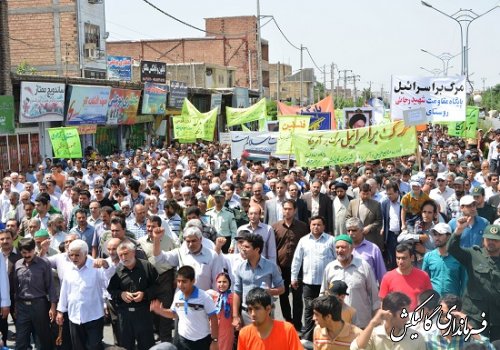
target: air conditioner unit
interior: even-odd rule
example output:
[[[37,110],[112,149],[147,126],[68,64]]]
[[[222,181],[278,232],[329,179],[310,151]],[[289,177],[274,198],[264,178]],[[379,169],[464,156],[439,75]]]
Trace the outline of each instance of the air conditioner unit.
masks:
[[[103,3],[103,0],[88,0],[88,3],[91,4],[99,4]]]
[[[99,56],[99,51],[97,49],[93,49],[89,48],[90,49],[86,49],[86,57],[87,57],[92,60],[94,60],[98,58]]]

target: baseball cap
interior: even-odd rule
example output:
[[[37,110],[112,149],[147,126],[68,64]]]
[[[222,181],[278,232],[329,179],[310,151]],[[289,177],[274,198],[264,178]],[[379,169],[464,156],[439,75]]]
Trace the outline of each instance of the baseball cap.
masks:
[[[329,290],[332,294],[337,295],[349,295],[349,293],[347,293],[348,286],[347,285],[344,281],[338,280],[334,280],[336,281],[331,282]]]
[[[472,195],[475,196],[479,195],[483,196],[485,195],[485,191],[483,187],[474,187],[472,191]]]
[[[483,232],[483,238],[491,239],[496,240],[500,240],[500,226],[498,225],[488,225]]]
[[[464,206],[466,206],[471,204],[475,202],[473,196],[469,195],[464,195],[460,200],[460,206],[466,205]]]
[[[341,234],[335,238],[335,242],[342,241],[344,241],[352,245],[353,243],[352,239],[349,235],[345,234]]]
[[[452,160],[448,161],[448,165],[457,165],[457,161],[454,159],[450,159]]]
[[[446,181],[446,176],[444,174],[440,173],[439,175],[438,173],[437,180],[442,180]]]
[[[437,223],[431,230],[432,233],[434,231],[442,235],[445,234],[451,234],[451,228],[448,224],[444,223]]]

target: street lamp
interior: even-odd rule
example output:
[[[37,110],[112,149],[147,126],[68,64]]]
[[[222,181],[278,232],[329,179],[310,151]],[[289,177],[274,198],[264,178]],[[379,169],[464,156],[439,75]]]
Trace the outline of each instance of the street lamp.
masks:
[[[450,55],[452,54],[446,52],[439,55],[436,55],[424,49],[421,49],[421,51],[430,55],[442,61],[443,66],[443,70],[444,76],[448,76],[449,64],[450,60],[459,55],[460,53],[454,54],[456,55]]]
[[[481,14],[476,13],[470,9],[461,9],[454,13],[450,15],[437,8],[425,1],[421,0],[422,5],[430,8],[436,11],[453,20],[458,24],[460,28],[461,40],[461,56],[462,58],[461,73],[466,76],[466,80],[469,81],[468,66],[468,39],[469,27],[472,22],[492,11],[499,7],[498,5]],[[465,43],[464,40],[464,26],[465,28]]]
[[[432,74],[437,77],[438,76],[442,73],[443,73],[443,70],[437,68],[430,70],[426,68],[421,66],[420,69],[421,69],[427,72]]]

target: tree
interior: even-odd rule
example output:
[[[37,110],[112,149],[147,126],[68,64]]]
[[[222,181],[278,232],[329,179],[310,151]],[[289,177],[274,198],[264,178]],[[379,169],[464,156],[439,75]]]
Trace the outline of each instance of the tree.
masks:
[[[491,87],[484,92],[483,91],[482,97],[483,99],[481,105],[485,107],[487,111],[488,110],[500,110],[500,84],[495,85],[497,86]]]

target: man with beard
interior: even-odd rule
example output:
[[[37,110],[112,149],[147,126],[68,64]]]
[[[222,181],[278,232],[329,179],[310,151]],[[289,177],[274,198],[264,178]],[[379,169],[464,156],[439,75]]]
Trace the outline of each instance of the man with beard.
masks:
[[[454,179],[453,186],[455,193],[450,196],[446,202],[447,208],[447,215],[449,219],[456,218],[460,216],[460,199],[464,196],[465,192],[465,181],[463,177],[457,177]]]
[[[383,237],[380,233],[382,226],[382,212],[380,203],[375,200],[371,199],[371,188],[369,184],[366,183],[361,185],[359,194],[359,198],[353,199],[349,204],[346,216],[346,218],[357,217],[362,221],[364,226],[363,231],[365,238],[374,243],[383,251]]]
[[[334,185],[336,195],[333,201],[334,228],[334,235],[337,236],[346,232],[345,222],[346,220],[347,210],[349,203],[353,198],[347,194],[348,186],[344,182],[339,182]]]
[[[467,315],[473,326],[477,329],[487,320],[487,327],[482,335],[489,337],[491,342],[500,339],[500,314],[498,311],[500,308],[500,290],[497,283],[500,279],[500,226],[496,225],[490,225],[484,230],[483,239],[484,249],[477,246],[470,248],[465,248],[461,247],[461,236],[467,226],[471,224],[472,218],[458,218],[457,227],[449,242],[448,249],[449,253],[466,267],[468,278],[463,301],[463,311]]]
[[[345,299],[345,303],[356,308],[357,314],[355,325],[361,328],[366,327],[370,321],[372,315],[380,306],[380,301],[378,295],[378,288],[374,272],[368,263],[360,257],[353,255],[353,242],[350,236],[344,234],[336,237],[335,240],[336,259],[328,264],[324,270],[321,288],[321,292],[325,292],[330,288],[333,281],[340,280],[344,281],[347,285],[350,292]]]
[[[444,223],[438,223],[430,230],[434,240],[435,249],[425,254],[423,262],[422,268],[430,277],[433,289],[441,295],[452,294],[457,296],[461,295],[465,287],[466,279],[466,272],[465,267],[458,262],[454,257],[448,254],[447,244],[451,236],[452,231],[449,225]]]
[[[323,183],[319,180],[314,180],[311,184],[311,190],[303,195],[301,198],[306,202],[308,210],[310,213],[311,217],[316,216],[322,216],[325,220],[325,232],[329,233],[332,232],[333,226],[332,220],[333,216],[332,209],[332,202],[326,194],[320,192]]]

